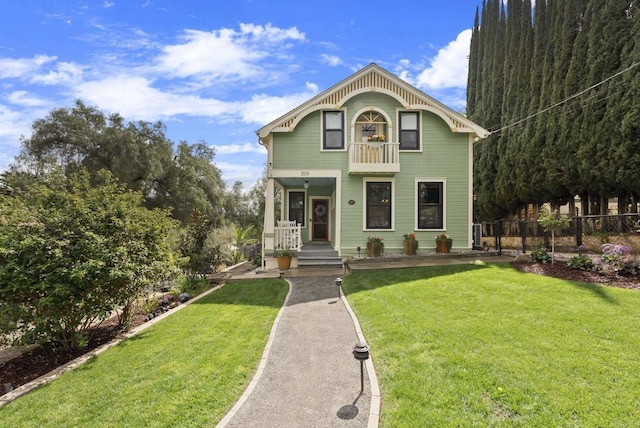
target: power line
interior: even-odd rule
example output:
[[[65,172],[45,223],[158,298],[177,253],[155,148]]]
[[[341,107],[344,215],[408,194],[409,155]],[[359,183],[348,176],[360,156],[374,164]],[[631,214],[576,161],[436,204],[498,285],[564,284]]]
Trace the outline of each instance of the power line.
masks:
[[[566,103],[571,100],[578,97],[591,90],[617,77],[622,74],[627,72],[636,67],[640,65],[640,61],[633,64],[627,68],[611,76],[604,80],[589,87],[584,90],[569,97],[553,105],[512,123],[496,130],[490,131],[485,137],[490,136],[529,120],[539,115],[549,111],[561,105]]]

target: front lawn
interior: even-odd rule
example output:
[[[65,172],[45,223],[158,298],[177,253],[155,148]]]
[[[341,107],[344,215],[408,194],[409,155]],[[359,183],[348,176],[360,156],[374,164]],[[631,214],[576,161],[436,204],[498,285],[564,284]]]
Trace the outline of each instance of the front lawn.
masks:
[[[266,279],[231,283],[192,304],[147,330],[94,358],[84,365],[63,375],[58,379],[0,409],[0,427],[47,426],[120,427],[214,426],[226,413],[242,393],[255,372],[273,323],[287,293],[287,283],[278,279]]]
[[[343,287],[367,337],[382,390],[382,427],[469,426],[637,426],[640,416],[640,292],[561,280],[517,272],[505,264],[477,266],[464,265],[358,272],[344,278]]]

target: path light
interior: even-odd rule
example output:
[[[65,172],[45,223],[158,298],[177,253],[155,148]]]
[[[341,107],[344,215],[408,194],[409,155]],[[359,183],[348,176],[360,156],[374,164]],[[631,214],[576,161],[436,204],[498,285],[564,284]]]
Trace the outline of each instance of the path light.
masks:
[[[369,349],[368,345],[364,342],[357,342],[354,348],[353,353],[355,359],[360,361],[361,385],[361,392],[365,391],[364,390],[364,382],[363,367],[364,361],[368,360],[370,355]]]
[[[356,249],[358,253],[358,258],[360,258],[361,247],[359,245]]]
[[[339,300],[341,296],[340,292],[340,288],[342,284],[342,279],[340,278],[336,278],[335,281],[336,286],[337,286],[338,294],[338,298]]]

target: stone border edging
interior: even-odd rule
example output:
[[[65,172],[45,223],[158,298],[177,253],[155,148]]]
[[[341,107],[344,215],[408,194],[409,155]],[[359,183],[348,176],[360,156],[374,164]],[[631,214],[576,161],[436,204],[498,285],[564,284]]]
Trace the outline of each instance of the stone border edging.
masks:
[[[216,428],[224,428],[229,423],[249,398],[253,392],[265,369],[270,352],[281,317],[284,311],[287,306],[292,289],[292,285],[288,279],[281,278],[285,280],[289,288],[287,295],[273,323],[267,343],[265,347],[257,369],[247,387],[242,395],[224,417],[216,426]]]
[[[381,409],[381,393],[378,382],[376,373],[374,368],[372,356],[365,361],[365,362],[371,390],[371,397],[368,422],[367,428],[378,428]],[[356,332],[359,341],[367,343],[358,320],[355,314],[350,306],[346,297],[343,291],[343,302],[352,319]]]
[[[221,284],[208,290],[180,305],[125,333],[124,335],[88,352],[36,379],[19,387],[0,397],[0,408],[6,405],[16,399],[54,380],[64,373],[73,369],[81,365],[110,348],[135,335],[147,329],[156,323],[160,321],[222,287],[225,284]]]

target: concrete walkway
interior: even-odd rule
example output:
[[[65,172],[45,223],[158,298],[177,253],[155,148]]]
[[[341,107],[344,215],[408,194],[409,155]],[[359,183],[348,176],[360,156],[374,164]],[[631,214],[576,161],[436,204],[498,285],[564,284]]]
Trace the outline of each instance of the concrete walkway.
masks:
[[[274,326],[257,373],[242,398],[217,427],[377,427],[380,400],[377,382],[370,358],[364,371],[364,391],[361,392],[360,363],[354,359],[352,352],[355,344],[362,339],[360,328],[344,298],[339,298],[334,275],[284,278],[290,283],[290,292]]]

